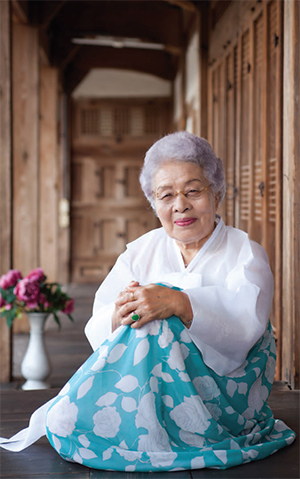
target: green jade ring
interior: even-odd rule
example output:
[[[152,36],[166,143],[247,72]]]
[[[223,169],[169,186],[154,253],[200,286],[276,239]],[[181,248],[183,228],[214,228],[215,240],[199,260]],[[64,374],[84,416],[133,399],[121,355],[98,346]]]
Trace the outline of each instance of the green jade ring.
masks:
[[[139,315],[135,313],[135,314],[132,315],[132,320],[135,322],[139,320],[140,318],[140,316]]]

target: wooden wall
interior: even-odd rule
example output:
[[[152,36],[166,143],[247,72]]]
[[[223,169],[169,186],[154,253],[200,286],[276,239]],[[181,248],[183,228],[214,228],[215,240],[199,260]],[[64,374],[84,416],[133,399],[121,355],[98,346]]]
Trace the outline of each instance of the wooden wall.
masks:
[[[59,187],[59,167],[58,134],[58,73],[56,68],[46,66],[42,66],[40,70],[40,119],[39,174],[39,263],[46,273],[49,281],[57,281],[58,263],[58,209]]]
[[[248,0],[243,2],[232,1],[216,22],[211,24],[208,57],[209,66],[208,87],[208,138],[224,162],[227,179],[227,194],[220,211],[227,223],[247,231],[251,238],[263,245],[268,254],[275,281],[275,291],[271,319],[276,330],[277,346],[277,379],[285,380],[293,387],[298,384],[299,366],[299,300],[296,293],[299,288],[299,209],[299,173],[299,121],[299,60],[299,2],[284,2],[273,0],[262,2]]]
[[[294,387],[300,388],[299,370],[300,366],[299,347],[300,337],[299,331],[300,325],[300,194],[300,67],[300,2],[285,0],[284,5],[284,40],[283,115],[283,211],[283,269],[282,273],[283,295],[283,316],[282,320],[283,350],[282,362],[283,378]]]
[[[12,101],[13,123],[13,268],[21,270],[23,275],[28,274],[31,269],[39,266],[39,257],[38,253],[39,241],[39,55],[38,32],[36,28],[13,22],[12,37]],[[28,330],[26,318],[15,321],[14,327],[15,331]]]
[[[12,192],[11,191],[12,183],[11,152],[12,154],[11,143],[12,139],[11,124],[11,110],[10,106],[11,98],[11,49],[10,34],[11,30],[10,13],[10,3],[1,1],[0,4],[0,107],[0,159],[0,224],[0,275],[6,273],[11,267],[12,256],[11,245],[12,224],[11,219]],[[0,318],[0,381],[5,382],[9,381],[11,376],[11,332],[7,327],[4,318]]]
[[[58,280],[58,215],[59,179],[58,124],[58,70],[41,61],[38,29],[15,21],[13,25],[12,46],[12,93],[13,133],[13,267],[20,270],[24,276],[32,269],[39,266],[43,268],[50,282]],[[15,322],[14,327],[14,332],[28,331],[27,317],[25,317]]]

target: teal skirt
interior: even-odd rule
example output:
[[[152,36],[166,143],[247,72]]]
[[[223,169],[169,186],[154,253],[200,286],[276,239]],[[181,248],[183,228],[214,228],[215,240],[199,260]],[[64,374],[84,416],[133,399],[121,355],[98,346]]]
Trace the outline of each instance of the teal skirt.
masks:
[[[227,376],[219,376],[204,363],[201,353],[191,340],[187,331],[178,318],[173,316],[167,320],[154,321],[137,330],[127,326],[118,328],[87,360],[64,387],[51,406],[46,417],[47,436],[51,444],[64,459],[82,464],[95,469],[125,471],[173,471],[187,469],[213,468],[224,469],[266,457],[294,441],[296,434],[280,420],[275,420],[267,402],[273,380],[275,368],[275,345],[270,323],[262,337],[252,349],[242,367]]]

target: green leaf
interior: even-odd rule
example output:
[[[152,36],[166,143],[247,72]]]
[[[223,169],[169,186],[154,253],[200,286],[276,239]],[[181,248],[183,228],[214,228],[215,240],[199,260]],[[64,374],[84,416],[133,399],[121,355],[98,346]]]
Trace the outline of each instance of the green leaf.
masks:
[[[11,310],[7,310],[5,315],[6,317],[6,321],[9,328],[11,327],[16,316],[16,308],[12,308]]]
[[[60,329],[61,327],[61,325],[60,320],[56,313],[54,312],[53,311],[54,318],[55,320],[59,326]]]

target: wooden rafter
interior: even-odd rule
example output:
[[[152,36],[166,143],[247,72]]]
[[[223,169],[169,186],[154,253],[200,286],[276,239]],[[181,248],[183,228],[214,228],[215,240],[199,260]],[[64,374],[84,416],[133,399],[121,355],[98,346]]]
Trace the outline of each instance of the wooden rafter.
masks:
[[[154,75],[167,80],[173,80],[176,73],[176,63],[173,57],[164,51],[140,50],[129,49],[125,48],[121,49],[117,49],[106,47],[99,47],[92,47],[81,48],[69,64],[66,70],[66,88],[70,93],[75,88],[88,72],[91,68],[114,68],[134,70]]]
[[[49,25],[49,34],[53,36],[53,58],[58,64],[66,58],[73,47],[71,42],[74,37],[84,38],[96,36],[103,36],[137,38],[143,41],[165,45],[165,49],[172,54],[178,55],[183,43],[183,39],[181,11],[173,8],[163,1],[149,2],[127,1],[104,1],[67,2]]]
[[[64,1],[56,1],[46,2],[46,9],[42,10],[43,16],[44,17],[40,19],[41,27],[41,28],[46,29],[59,13],[64,6],[67,2],[67,0],[62,0]]]
[[[197,7],[196,6],[192,1],[186,0],[165,0],[166,2],[179,7],[184,10],[194,13],[197,11]]]
[[[28,1],[16,0],[12,0],[11,4],[12,6],[12,11],[13,15],[17,22],[26,24],[27,22],[28,24],[28,16],[29,18],[28,11]]]

